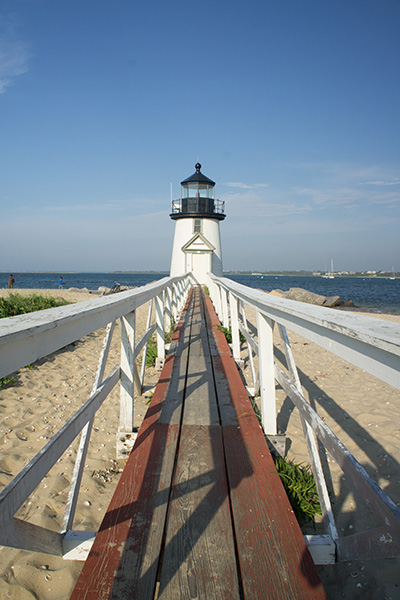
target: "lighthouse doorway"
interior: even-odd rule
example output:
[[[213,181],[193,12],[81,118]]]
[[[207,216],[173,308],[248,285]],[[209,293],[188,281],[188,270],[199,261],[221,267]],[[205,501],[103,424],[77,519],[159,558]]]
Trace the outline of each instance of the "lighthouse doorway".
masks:
[[[209,252],[205,253],[192,253],[188,252],[186,255],[186,270],[191,272],[195,278],[199,283],[206,283],[206,275],[211,269],[211,255]]]

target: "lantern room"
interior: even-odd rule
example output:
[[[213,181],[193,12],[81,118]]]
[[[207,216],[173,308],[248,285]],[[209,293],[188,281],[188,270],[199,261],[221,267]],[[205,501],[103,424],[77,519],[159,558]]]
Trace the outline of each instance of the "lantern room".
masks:
[[[182,218],[205,217],[214,218],[220,220],[225,219],[224,208],[224,202],[215,199],[214,194],[214,190],[215,182],[204,175],[201,171],[201,163],[195,165],[196,172],[181,183],[181,199],[172,201],[172,210],[170,217],[175,220]]]

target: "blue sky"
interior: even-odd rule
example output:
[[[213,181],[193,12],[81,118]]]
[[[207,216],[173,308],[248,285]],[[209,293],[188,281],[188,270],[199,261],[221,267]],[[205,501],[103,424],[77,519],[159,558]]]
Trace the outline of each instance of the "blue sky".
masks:
[[[174,224],[170,217],[170,182],[176,199],[180,194],[179,182],[193,173],[198,158],[206,175],[217,182],[216,195],[225,201],[227,218],[221,225],[224,268],[248,270],[324,269],[333,256],[336,270],[400,269],[400,0],[202,0],[7,0],[0,3],[0,270],[169,270]]]

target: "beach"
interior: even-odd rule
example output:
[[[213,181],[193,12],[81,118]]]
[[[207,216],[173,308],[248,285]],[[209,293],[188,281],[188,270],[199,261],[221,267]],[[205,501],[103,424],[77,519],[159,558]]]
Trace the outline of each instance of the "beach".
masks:
[[[306,397],[328,425],[396,504],[400,506],[400,400],[398,391],[296,334],[288,333]],[[0,390],[0,488],[8,484],[89,397],[105,330],[102,329],[18,372],[14,383]],[[119,390],[116,386],[96,416],[73,529],[97,530],[100,524],[119,478],[124,462],[115,460],[115,443],[119,420]],[[0,547],[0,598],[61,600],[69,598],[83,563],[42,554]],[[375,600],[394,600],[399,597],[400,581],[400,559],[372,560],[317,567],[329,598],[365,598]],[[52,530],[60,531],[79,436],[23,506],[17,516]],[[330,472],[330,485],[335,492],[334,510],[340,535],[344,535],[380,525],[353,491],[335,462],[327,454],[326,462]],[[288,457],[298,463],[309,462],[299,415],[281,388],[277,385],[278,430],[287,435]],[[155,369],[148,369],[144,395],[135,399],[135,425],[139,427],[146,410],[147,395],[157,381],[159,374]],[[98,297],[95,293],[64,290],[30,290],[12,290],[24,294],[35,292],[76,302]],[[118,329],[114,334],[106,375],[119,363],[120,339]],[[144,305],[137,310],[137,337],[141,336],[145,328],[148,306]],[[251,385],[248,359],[244,351],[243,377]],[[275,338],[277,362],[282,358],[282,346],[277,331]],[[400,322],[400,315],[373,315],[379,318]],[[307,525],[307,532],[323,533],[319,522],[314,526]],[[255,323],[255,313],[248,310],[247,316],[251,324]],[[0,290],[1,295],[8,294],[8,290]]]

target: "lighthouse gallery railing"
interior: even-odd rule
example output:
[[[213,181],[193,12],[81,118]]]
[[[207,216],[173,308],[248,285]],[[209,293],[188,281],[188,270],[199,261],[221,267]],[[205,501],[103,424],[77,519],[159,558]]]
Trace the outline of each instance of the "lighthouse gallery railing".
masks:
[[[315,543],[326,547],[321,562],[333,562],[337,558],[343,560],[400,557],[400,511],[394,502],[387,496],[356,459],[346,448],[307,401],[304,395],[291,349],[287,329],[293,331],[399,389],[400,385],[400,326],[394,323],[275,297],[264,292],[249,288],[226,278],[220,278],[210,274],[209,285],[210,295],[220,319],[225,327],[232,327],[232,348],[234,359],[240,360],[240,333],[245,337],[248,347],[248,354],[253,380],[253,395],[260,395],[261,418],[265,434],[275,442],[277,435],[277,417],[275,397],[275,381],[280,385],[299,411],[321,505],[326,535],[316,536]],[[382,523],[382,527],[343,537],[339,537],[317,445],[317,439],[338,463],[344,474]],[[284,349],[288,375],[274,361],[273,333],[275,325],[279,330]],[[245,309],[248,305],[256,310],[256,334],[251,335]],[[258,368],[254,359],[258,357]]]
[[[169,277],[143,287],[80,303],[0,320],[0,377],[4,377],[33,362],[107,325],[106,332],[90,398],[32,460],[21,471],[0,494],[0,545],[57,555],[73,559],[85,559],[96,532],[73,531],[72,527],[94,416],[115,385],[120,382],[120,422],[117,438],[117,456],[122,457],[128,453],[133,444],[136,435],[133,426],[134,386],[141,392],[145,371],[146,348],[151,335],[156,334],[158,359],[162,365],[165,354],[164,330],[169,329],[172,319],[176,321],[183,307],[192,280],[189,274],[179,277]],[[60,534],[13,517],[64,452],[81,432],[81,438],[62,526]],[[121,362],[104,381],[103,378],[112,335],[118,319],[121,331]],[[135,342],[135,321],[136,309],[146,303],[150,303],[146,331],[139,340]],[[151,325],[153,302],[155,306],[155,320]],[[140,371],[137,359],[142,351],[142,361]]]

